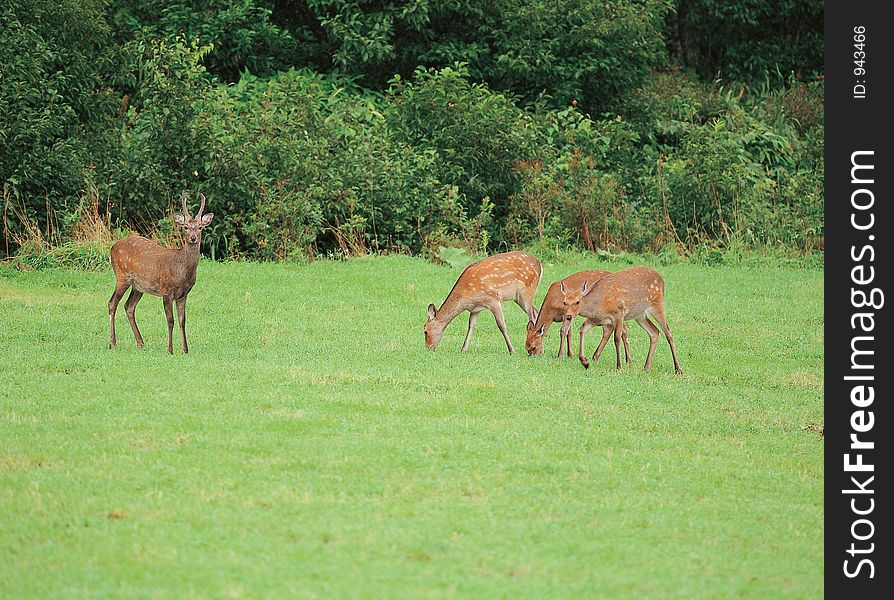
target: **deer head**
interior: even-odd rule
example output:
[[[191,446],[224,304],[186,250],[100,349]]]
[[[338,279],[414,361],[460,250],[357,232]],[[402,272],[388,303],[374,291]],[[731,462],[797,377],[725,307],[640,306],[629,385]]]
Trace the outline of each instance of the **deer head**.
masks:
[[[428,309],[428,319],[424,326],[425,343],[426,349],[434,349],[438,344],[443,334],[446,325],[440,322],[437,318],[437,309],[433,304],[429,304]]]
[[[200,207],[195,217],[190,215],[187,205],[187,194],[184,192],[182,196],[182,203],[183,207],[182,214],[174,214],[174,223],[186,229],[186,239],[188,244],[199,244],[201,236],[201,230],[211,224],[214,213],[202,214],[205,207],[206,199],[204,194],[200,194]]]
[[[545,323],[537,327],[534,321],[528,321],[527,328],[527,333],[525,343],[526,350],[529,356],[534,356],[542,354],[544,350],[544,338],[546,327]]]
[[[564,321],[570,321],[579,314],[581,299],[589,290],[589,282],[585,281],[581,288],[569,289],[565,286],[564,281],[560,285],[560,290],[562,294],[562,307],[564,311]]]

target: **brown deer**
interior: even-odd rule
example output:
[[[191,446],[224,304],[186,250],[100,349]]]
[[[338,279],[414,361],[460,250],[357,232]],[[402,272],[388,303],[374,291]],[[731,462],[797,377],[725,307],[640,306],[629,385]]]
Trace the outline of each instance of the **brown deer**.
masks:
[[[527,352],[530,356],[541,355],[544,350],[544,338],[551,324],[555,322],[562,322],[559,349],[557,358],[562,358],[564,346],[567,350],[567,356],[571,357],[571,344],[570,340],[571,320],[565,320],[567,307],[580,302],[582,294],[597,281],[610,274],[607,270],[588,270],[573,274],[551,284],[540,308],[536,322],[532,321],[528,322],[525,346]],[[629,346],[625,324],[622,334],[627,362],[630,362]],[[605,335],[611,335],[611,326],[605,326]]]
[[[201,204],[195,217],[190,216],[187,206],[186,193],[182,196],[183,214],[174,214],[174,223],[186,230],[186,240],[180,249],[165,248],[144,237],[131,236],[117,242],[112,246],[110,256],[116,279],[115,290],[109,302],[110,348],[116,348],[115,315],[119,301],[129,287],[133,287],[125,305],[125,310],[139,349],[145,345],[135,320],[135,307],[145,292],[162,298],[168,326],[168,353],[173,354],[173,329],[174,321],[172,304],[176,302],[182,341],[182,353],[188,352],[185,330],[185,306],[187,296],[195,283],[197,266],[200,254],[201,230],[209,225],[213,218],[213,213],[202,215],[205,205],[205,196],[200,194]]]
[[[646,267],[631,267],[604,277],[583,293],[580,304],[570,304],[566,313],[566,320],[579,314],[586,319],[580,329],[579,359],[586,369],[590,363],[584,355],[583,342],[586,331],[595,325],[611,326],[614,336],[616,351],[616,367],[621,370],[620,351],[620,341],[624,320],[635,320],[650,336],[650,346],[644,368],[649,371],[659,335],[659,329],[649,320],[649,316],[656,320],[667,338],[671,350],[676,374],[682,374],[675,347],[674,340],[666,320],[664,300],[665,294],[665,283],[658,272]],[[593,357],[594,361],[598,360],[610,334],[608,328]]]
[[[467,350],[478,315],[485,308],[492,312],[510,353],[515,353],[506,329],[502,307],[502,301],[513,300],[522,308],[531,320],[536,320],[537,313],[533,300],[542,275],[541,264],[537,258],[527,253],[515,251],[491,256],[466,267],[439,309],[432,304],[428,305],[428,319],[424,327],[426,348],[433,349],[437,346],[447,325],[463,311],[470,311],[468,330],[462,348],[463,353]]]

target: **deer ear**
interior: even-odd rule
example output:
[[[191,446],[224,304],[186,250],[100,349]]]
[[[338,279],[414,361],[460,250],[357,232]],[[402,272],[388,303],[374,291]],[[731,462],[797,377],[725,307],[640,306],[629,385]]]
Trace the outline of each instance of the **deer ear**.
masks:
[[[583,284],[582,289],[581,291],[582,295],[586,295],[587,292],[589,288],[589,282],[587,281],[586,280]]]
[[[214,213],[206,213],[208,214],[204,214],[201,218],[201,223],[203,227],[209,226],[214,216]]]
[[[535,323],[534,322],[529,320],[527,326],[527,331],[530,332],[534,329],[535,325]]]
[[[565,282],[560,282],[560,291],[564,294],[566,291],[566,287],[564,283]]]
[[[436,316],[437,312],[435,307],[433,304],[429,304],[428,309],[428,317],[430,321],[434,320]]]
[[[598,280],[593,282],[588,282],[589,285],[588,285],[587,289],[583,292],[582,296],[592,292],[597,286],[599,282]]]
[[[545,333],[545,325],[546,324],[542,325],[541,326],[538,330],[538,335],[543,336]]]
[[[187,220],[185,216],[180,214],[175,214],[173,218],[174,223],[181,226],[185,226]]]

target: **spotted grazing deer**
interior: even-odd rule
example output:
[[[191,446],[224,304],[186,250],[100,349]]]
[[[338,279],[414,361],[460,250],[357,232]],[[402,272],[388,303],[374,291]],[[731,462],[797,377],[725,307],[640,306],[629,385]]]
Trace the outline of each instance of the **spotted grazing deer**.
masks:
[[[536,322],[528,321],[525,347],[527,352],[530,356],[541,355],[544,350],[544,338],[551,324],[555,322],[562,322],[559,349],[557,358],[562,358],[563,347],[567,348],[567,356],[571,357],[571,344],[570,340],[571,320],[566,320],[566,307],[570,304],[580,303],[581,296],[591,285],[611,273],[603,270],[589,270],[576,273],[551,284],[540,308]],[[627,329],[625,324],[622,334],[627,362],[629,362],[629,346],[627,338]],[[611,327],[605,325],[606,336],[611,334]],[[562,297],[567,294],[567,298]]]
[[[604,277],[583,293],[579,304],[571,304],[566,311],[566,320],[579,314],[586,319],[580,329],[579,359],[586,369],[590,363],[584,355],[583,342],[586,331],[595,325],[611,326],[614,336],[616,351],[616,367],[621,370],[620,351],[620,339],[624,320],[635,320],[650,336],[650,347],[644,367],[646,371],[650,370],[658,338],[660,334],[658,329],[648,318],[655,318],[667,338],[671,350],[676,374],[682,374],[675,347],[674,340],[666,320],[664,300],[665,294],[665,284],[659,273],[647,267],[631,267]],[[598,360],[610,334],[610,330],[606,328],[604,335],[593,357],[594,361]]]
[[[185,192],[182,197],[183,214],[174,214],[174,223],[186,230],[186,240],[180,249],[165,248],[142,236],[131,236],[117,242],[112,246],[110,256],[116,279],[115,289],[108,304],[109,310],[110,333],[109,348],[116,348],[115,315],[119,301],[128,288],[133,288],[125,304],[125,310],[139,349],[145,345],[135,320],[135,307],[145,292],[162,298],[168,326],[168,353],[173,354],[173,329],[174,321],[172,304],[176,302],[182,341],[182,353],[188,352],[185,328],[185,310],[186,298],[195,283],[197,266],[200,254],[201,230],[209,225],[214,217],[213,213],[203,214],[206,200],[204,194],[200,195],[201,205],[195,217],[190,216],[187,206],[187,198]]]
[[[432,304],[428,305],[428,319],[424,327],[426,348],[433,349],[437,346],[447,325],[463,311],[470,311],[468,330],[462,348],[463,353],[468,349],[473,330],[479,314],[485,308],[492,312],[510,353],[515,353],[506,329],[502,307],[502,301],[513,300],[522,308],[531,320],[536,320],[537,313],[533,300],[542,275],[541,265],[538,259],[524,252],[513,251],[492,256],[471,264],[466,267],[439,309]]]

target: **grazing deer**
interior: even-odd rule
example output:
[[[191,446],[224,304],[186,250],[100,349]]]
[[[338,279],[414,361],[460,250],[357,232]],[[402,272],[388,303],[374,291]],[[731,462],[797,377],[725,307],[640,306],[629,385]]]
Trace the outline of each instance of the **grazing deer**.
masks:
[[[536,322],[532,321],[528,322],[525,346],[527,353],[531,356],[542,354],[544,350],[544,338],[551,324],[555,322],[562,322],[559,350],[557,358],[562,358],[564,346],[567,350],[567,356],[571,357],[571,344],[570,340],[571,320],[566,320],[566,309],[568,305],[579,304],[582,294],[597,281],[610,274],[607,270],[589,270],[576,273],[551,284],[540,308]],[[629,345],[627,338],[627,329],[625,324],[622,334],[627,362],[630,362]],[[606,335],[610,335],[612,330],[609,326],[605,326]]]
[[[466,267],[439,309],[432,304],[428,305],[428,319],[424,327],[426,348],[433,349],[437,346],[447,325],[463,311],[470,311],[468,330],[462,348],[463,352],[467,350],[478,315],[484,308],[491,311],[504,338],[511,355],[515,353],[506,329],[502,307],[502,301],[514,300],[525,312],[531,320],[536,320],[537,313],[533,300],[541,278],[541,265],[538,259],[527,253],[515,251],[491,256]]]
[[[586,318],[580,329],[579,359],[586,369],[590,363],[584,355],[583,342],[586,331],[595,325],[611,326],[614,333],[616,352],[616,367],[621,370],[620,351],[620,340],[624,320],[635,320],[650,336],[650,346],[644,368],[649,371],[660,332],[648,317],[654,318],[664,332],[670,346],[676,374],[683,374],[678,359],[672,334],[666,320],[664,300],[665,292],[665,283],[658,272],[646,267],[631,267],[604,277],[583,293],[579,304],[570,304],[566,313],[566,320],[579,314]],[[607,327],[605,333],[593,357],[593,361],[598,360],[611,332]]]
[[[202,215],[205,205],[205,196],[200,194],[201,204],[195,217],[190,216],[187,206],[186,193],[182,196],[183,214],[174,214],[174,223],[186,229],[186,241],[180,249],[165,248],[142,236],[131,236],[117,242],[112,246],[110,256],[116,279],[115,290],[109,302],[110,339],[109,348],[116,348],[115,315],[119,301],[128,288],[134,286],[125,304],[125,310],[139,349],[145,345],[135,320],[135,307],[145,292],[162,298],[168,326],[168,353],[173,354],[173,329],[174,321],[172,304],[176,302],[180,328],[183,354],[188,352],[185,330],[185,309],[186,299],[196,280],[196,271],[200,253],[201,230],[209,225],[213,218],[213,213]]]

